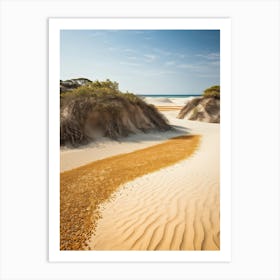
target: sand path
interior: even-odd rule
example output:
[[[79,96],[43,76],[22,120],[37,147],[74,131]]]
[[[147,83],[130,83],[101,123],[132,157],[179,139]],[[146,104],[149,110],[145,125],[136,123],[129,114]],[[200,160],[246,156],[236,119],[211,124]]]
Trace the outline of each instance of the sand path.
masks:
[[[105,203],[101,206],[102,219],[98,221],[95,234],[90,239],[90,250],[219,250],[220,246],[219,191],[219,126],[211,125],[209,131],[207,124],[200,124],[198,130],[203,134],[199,149],[189,158],[174,165],[138,178],[126,184],[116,192],[112,201]],[[192,123],[196,128],[198,124]]]
[[[79,250],[84,247],[89,236],[95,228],[95,224],[100,217],[99,205],[109,199],[114,192],[122,185],[137,178],[165,167],[170,166],[192,155],[196,150],[200,141],[200,136],[195,135],[191,136],[186,135],[173,138],[163,143],[150,147],[125,154],[118,155],[97,161],[91,163],[75,169],[61,173],[60,178],[60,224],[61,250]]]

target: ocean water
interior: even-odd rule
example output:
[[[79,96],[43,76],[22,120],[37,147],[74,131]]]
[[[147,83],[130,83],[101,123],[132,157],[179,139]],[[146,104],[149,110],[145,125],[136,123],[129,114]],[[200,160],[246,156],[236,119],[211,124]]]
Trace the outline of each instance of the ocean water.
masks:
[[[198,94],[161,94],[163,95],[157,94],[138,94],[138,96],[145,97],[163,98],[165,97],[168,98],[183,98],[194,97],[198,97],[202,95]]]

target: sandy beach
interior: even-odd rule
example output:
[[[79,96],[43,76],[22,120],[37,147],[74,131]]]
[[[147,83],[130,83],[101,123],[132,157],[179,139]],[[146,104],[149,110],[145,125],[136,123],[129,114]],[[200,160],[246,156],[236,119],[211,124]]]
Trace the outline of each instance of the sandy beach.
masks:
[[[67,196],[63,197],[62,215],[64,236],[71,236],[80,242],[73,245],[72,249],[80,249],[81,244],[84,244],[82,249],[95,250],[219,250],[220,245],[219,162],[219,124],[207,123],[176,118],[180,108],[188,101],[178,98],[157,100],[150,97],[147,102],[152,103],[163,113],[175,129],[167,132],[157,132],[137,134],[116,141],[101,139],[97,142],[77,149],[61,148],[61,174],[62,190],[66,193],[74,193],[82,202],[72,206],[73,215],[69,218],[69,201]],[[94,206],[91,201],[96,194],[92,187],[92,182],[102,190],[102,199],[96,199]],[[75,217],[84,224],[74,224],[72,230],[66,231],[67,223],[71,223]],[[107,166],[113,164],[117,167],[113,169],[123,173],[119,173],[109,171],[102,176],[98,172],[111,169]],[[83,185],[85,191],[75,190],[75,186],[79,181],[82,185],[86,177],[87,185]],[[89,229],[86,235],[82,234],[91,224],[94,219],[94,228]],[[64,239],[65,245],[72,241]],[[146,158],[143,162],[138,158]],[[81,227],[81,231],[77,230],[76,227]],[[176,137],[173,141],[168,139]]]

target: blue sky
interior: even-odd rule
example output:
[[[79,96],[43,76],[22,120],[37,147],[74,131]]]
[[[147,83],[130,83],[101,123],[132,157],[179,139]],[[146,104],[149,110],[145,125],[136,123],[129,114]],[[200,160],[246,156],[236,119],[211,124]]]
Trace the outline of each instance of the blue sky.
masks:
[[[220,84],[220,32],[215,30],[97,30],[61,30],[61,80],[83,77],[93,80],[104,80],[108,78],[119,83],[120,90],[140,94],[200,94],[206,88],[213,85]]]

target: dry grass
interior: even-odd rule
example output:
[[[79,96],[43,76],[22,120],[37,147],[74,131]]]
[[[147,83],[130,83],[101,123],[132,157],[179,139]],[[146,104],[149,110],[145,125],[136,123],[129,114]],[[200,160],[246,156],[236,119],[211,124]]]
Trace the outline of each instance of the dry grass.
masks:
[[[99,204],[109,199],[112,193],[116,191],[119,186],[136,178],[174,164],[192,155],[198,147],[200,140],[200,135],[182,136],[173,138],[161,144],[126,154],[122,154],[101,160],[96,161],[81,167],[61,173],[60,178],[60,250],[82,250],[87,246],[87,242],[94,231],[96,223],[100,216],[98,209]]]

